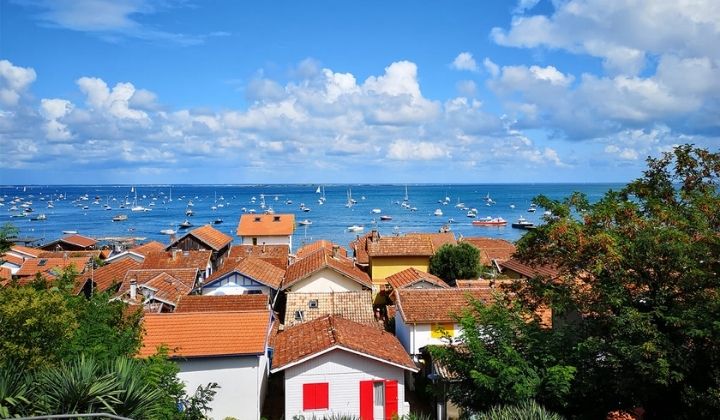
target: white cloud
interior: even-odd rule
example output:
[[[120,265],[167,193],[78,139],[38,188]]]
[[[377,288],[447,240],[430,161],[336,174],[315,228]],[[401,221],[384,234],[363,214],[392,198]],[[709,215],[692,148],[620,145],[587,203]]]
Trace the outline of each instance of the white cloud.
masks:
[[[451,64],[451,68],[461,71],[470,71],[474,72],[478,71],[478,66],[471,53],[467,52],[461,52],[454,60]]]
[[[476,96],[477,92],[477,86],[475,82],[471,80],[462,80],[456,83],[456,88],[459,94],[466,97],[472,97]]]
[[[73,109],[73,104],[69,101],[61,99],[41,99],[40,114],[47,120],[44,125],[45,135],[50,140],[67,140],[71,138],[72,134],[68,129],[67,125],[60,122],[59,120],[69,114]]]
[[[7,106],[12,106],[17,105],[20,98],[24,91],[36,80],[36,74],[33,68],[27,67],[27,68],[16,66],[6,60],[0,60],[0,104]]]
[[[111,92],[107,85],[102,79],[89,77],[82,77],[77,80],[77,84],[82,92],[85,93],[87,102],[90,107],[97,111],[105,111],[110,115],[116,118],[137,121],[142,123],[148,121],[148,115],[145,111],[130,108],[130,101],[133,97],[135,93],[135,87],[130,83],[117,83]],[[147,92],[142,95],[146,97],[151,93]]]
[[[498,65],[488,58],[487,57],[483,60],[483,64],[487,72],[493,77],[497,77],[499,73],[500,70]]]
[[[432,160],[451,157],[450,153],[445,148],[443,145],[439,145],[429,142],[415,142],[407,140],[396,140],[389,145],[387,155],[389,159],[406,161],[411,160]]]

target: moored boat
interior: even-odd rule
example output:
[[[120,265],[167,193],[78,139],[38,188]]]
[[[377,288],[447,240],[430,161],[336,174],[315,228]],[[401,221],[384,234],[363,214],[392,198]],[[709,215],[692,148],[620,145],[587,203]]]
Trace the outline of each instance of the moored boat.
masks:
[[[472,226],[503,226],[507,225],[507,221],[506,221],[501,217],[490,218],[489,216],[484,218],[472,221]]]
[[[392,220],[392,217],[388,215],[381,215],[380,218],[381,221],[388,221]]]
[[[360,232],[364,230],[364,227],[362,226],[356,225],[352,225],[347,228],[348,231],[353,232]]]
[[[304,219],[304,220],[298,222],[298,225],[305,226],[311,225],[312,223],[313,222],[308,219]]]
[[[124,214],[121,214],[114,216],[112,219],[113,222],[126,221],[128,218],[128,216]]]
[[[534,229],[535,227],[534,223],[531,222],[524,218],[524,217],[520,216],[517,221],[511,224],[512,227],[518,229],[526,229],[524,230]]]
[[[182,222],[179,226],[180,229],[186,229],[192,227],[193,225],[187,218],[186,220]]]

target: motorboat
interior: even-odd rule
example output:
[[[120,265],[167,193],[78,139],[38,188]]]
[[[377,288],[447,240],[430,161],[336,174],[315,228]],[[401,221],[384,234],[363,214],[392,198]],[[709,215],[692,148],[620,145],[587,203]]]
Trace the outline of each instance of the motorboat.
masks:
[[[115,215],[112,219],[113,222],[117,222],[124,221],[128,220],[128,216],[124,214],[117,214],[119,215]]]
[[[187,218],[186,220],[182,222],[179,226],[180,229],[186,229],[192,227],[193,225]]]
[[[36,216],[31,218],[30,220],[35,221],[42,221],[47,219],[47,216],[43,213],[41,213]]]
[[[532,203],[528,209],[527,211],[531,213],[534,213],[536,210],[536,204]]]
[[[381,221],[388,221],[392,220],[392,217],[388,215],[381,215],[380,218]]]
[[[159,232],[162,234],[168,235],[172,235],[176,234],[176,231],[172,229],[164,229]]]
[[[221,218],[216,218],[213,222],[213,224],[221,224],[223,223],[223,219]]]
[[[187,210],[186,208],[185,215],[188,216],[194,216],[194,213],[192,209],[188,208]]]
[[[373,208],[371,211],[371,213],[376,214],[380,214],[382,212],[381,209],[377,208]]]
[[[312,225],[312,221],[309,220],[309,219],[305,219],[303,220],[298,222],[298,225],[305,226]]]
[[[489,216],[484,218],[472,221],[472,226],[503,226],[507,225],[507,221],[506,221],[501,217],[490,218]]]
[[[364,230],[364,227],[362,226],[356,225],[352,225],[347,228],[348,231],[353,232],[360,232]]]
[[[442,210],[438,208],[438,209],[435,210],[433,214],[435,216],[442,216],[443,214]]]
[[[531,222],[524,218],[524,217],[520,216],[517,221],[511,224],[512,227],[518,229],[526,229],[524,230],[534,229],[535,227],[534,223]]]
[[[76,230],[63,230],[62,233],[65,234],[76,234],[79,232]]]

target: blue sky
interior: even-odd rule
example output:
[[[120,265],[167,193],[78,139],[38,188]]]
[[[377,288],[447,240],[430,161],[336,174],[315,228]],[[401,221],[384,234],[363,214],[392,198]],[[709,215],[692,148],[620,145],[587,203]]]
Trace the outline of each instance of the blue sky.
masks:
[[[716,150],[720,147],[720,4],[716,0],[656,1],[550,0],[490,1],[238,2],[234,1],[0,0],[0,183],[195,183],[376,182],[586,182],[627,181],[641,174],[646,156],[655,156],[677,144],[690,142]]]

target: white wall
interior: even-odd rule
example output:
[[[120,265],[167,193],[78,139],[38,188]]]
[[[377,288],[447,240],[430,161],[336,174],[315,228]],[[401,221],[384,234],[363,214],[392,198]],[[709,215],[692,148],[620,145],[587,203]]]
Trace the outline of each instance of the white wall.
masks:
[[[252,290],[258,290],[267,295],[272,295],[273,291],[270,287],[263,285],[236,273],[232,273],[232,274],[208,285],[202,287],[203,295],[235,295],[246,294]]]
[[[433,338],[431,334],[431,324],[406,324],[399,311],[395,318],[395,333],[398,339],[406,350],[411,355],[416,355],[420,354],[419,348],[429,345],[444,345],[448,343],[447,340],[440,338]],[[454,339],[460,335],[460,324],[453,324],[453,330],[451,336]]]
[[[336,414],[346,414],[357,416],[360,411],[360,381],[367,380],[396,380],[398,384],[398,415],[410,414],[405,411],[404,378],[404,369],[341,350],[334,350],[330,352],[285,370],[285,419],[291,419],[295,415],[303,415],[307,418],[314,416],[321,418],[325,415]],[[328,382],[329,410],[315,410],[303,412],[302,408],[303,400],[303,383],[323,383]]]
[[[257,245],[262,245],[263,243],[267,245],[288,245],[292,250],[292,244],[291,235],[287,235],[283,236],[241,236],[241,245],[253,245],[253,238],[257,238]]]
[[[217,393],[210,405],[212,409],[208,416],[217,419],[222,419],[230,416],[242,420],[258,420],[260,416],[261,405],[260,390],[265,387],[266,377],[262,359],[266,356],[240,356],[236,357],[200,358],[178,360],[180,370],[177,377],[185,383],[185,389],[188,394],[192,395],[199,385],[206,385],[211,382],[217,382],[220,388],[216,389]]]
[[[324,268],[302,280],[299,281],[291,286],[288,291],[303,293],[321,293],[336,292],[359,291],[363,289],[361,284],[344,276],[329,268]]]

